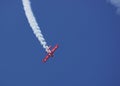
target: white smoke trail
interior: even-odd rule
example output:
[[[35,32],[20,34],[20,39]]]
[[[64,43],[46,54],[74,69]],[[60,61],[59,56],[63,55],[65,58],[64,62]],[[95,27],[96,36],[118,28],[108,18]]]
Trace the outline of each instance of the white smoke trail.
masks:
[[[109,2],[117,8],[117,12],[120,16],[120,0],[108,0]]]
[[[43,49],[44,47],[47,53],[49,51],[49,47],[48,47],[46,42],[42,34],[39,26],[38,25],[33,13],[32,10],[30,3],[30,1],[28,0],[22,0],[23,5],[26,16],[29,23],[35,35],[36,36],[43,47]]]

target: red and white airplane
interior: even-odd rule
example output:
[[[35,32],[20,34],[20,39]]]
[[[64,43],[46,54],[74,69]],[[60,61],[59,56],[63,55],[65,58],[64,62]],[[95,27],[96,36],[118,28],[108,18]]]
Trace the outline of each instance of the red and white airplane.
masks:
[[[50,50],[51,46],[49,47],[49,51],[51,51],[47,53],[46,57],[42,58],[44,59],[41,61],[45,63],[49,58],[54,56],[54,53],[58,47],[58,44],[56,44],[55,47],[54,46],[52,50]]]

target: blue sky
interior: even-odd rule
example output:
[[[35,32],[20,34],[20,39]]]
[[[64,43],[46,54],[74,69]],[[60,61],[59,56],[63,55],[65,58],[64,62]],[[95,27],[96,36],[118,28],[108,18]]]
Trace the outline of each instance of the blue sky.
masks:
[[[34,35],[30,26],[29,25],[24,12],[22,2],[21,0],[0,0],[0,11],[1,9],[0,18],[0,27],[1,25],[0,34],[0,52],[1,50],[0,57],[0,86],[120,86],[120,62],[119,64],[120,58],[120,16],[116,12],[116,8],[105,0],[51,0],[53,1],[47,0],[30,0],[34,14],[45,38],[48,44],[53,46],[57,43],[59,44],[59,48],[56,52],[54,58],[49,59],[47,63],[43,64],[41,61],[44,56],[46,55],[45,51],[42,47],[37,39]]]

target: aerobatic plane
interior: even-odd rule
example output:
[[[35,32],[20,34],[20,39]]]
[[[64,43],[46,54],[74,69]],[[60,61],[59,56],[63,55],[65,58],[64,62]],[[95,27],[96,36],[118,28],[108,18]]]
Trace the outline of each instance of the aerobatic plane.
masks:
[[[50,45],[49,49],[49,53],[48,51],[46,57],[42,58],[44,59],[41,61],[45,63],[49,58],[54,56],[54,53],[58,47],[58,44],[57,44],[52,48],[54,49],[50,49],[51,47]]]

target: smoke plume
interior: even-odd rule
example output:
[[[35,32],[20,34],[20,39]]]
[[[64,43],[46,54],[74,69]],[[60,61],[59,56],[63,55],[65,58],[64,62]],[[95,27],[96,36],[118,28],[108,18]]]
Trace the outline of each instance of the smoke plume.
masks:
[[[49,47],[47,45],[47,44],[42,34],[39,26],[38,25],[33,13],[32,10],[30,3],[30,1],[28,0],[22,0],[23,5],[25,13],[25,14],[30,25],[35,35],[38,39],[40,43],[46,51],[47,53],[49,49]]]
[[[117,12],[120,16],[120,0],[108,0],[109,2],[117,8]]]

